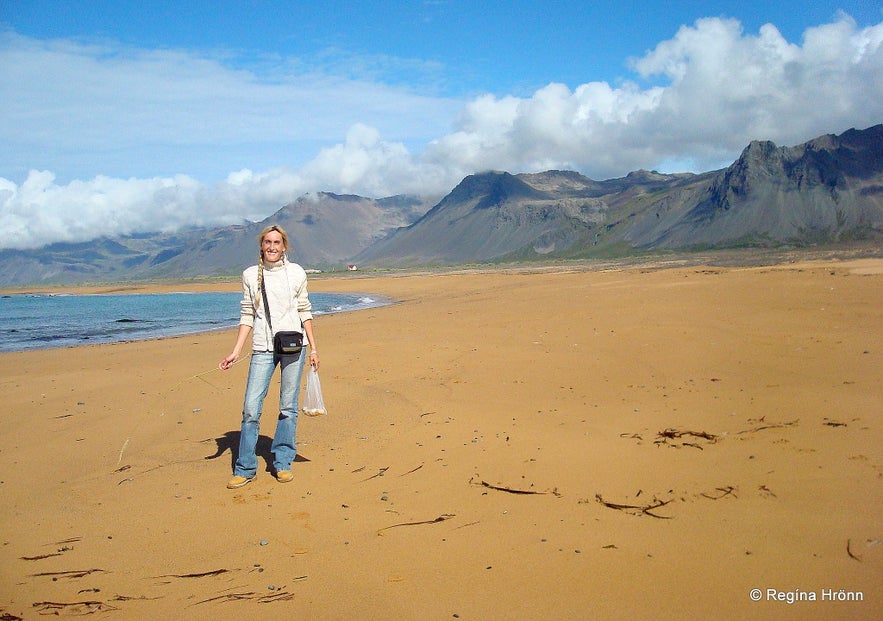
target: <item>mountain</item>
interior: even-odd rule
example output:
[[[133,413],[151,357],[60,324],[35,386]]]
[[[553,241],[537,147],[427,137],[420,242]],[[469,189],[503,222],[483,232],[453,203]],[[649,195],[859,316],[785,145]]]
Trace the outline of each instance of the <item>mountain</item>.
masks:
[[[56,243],[38,251],[0,250],[0,286],[15,286],[36,284],[59,284],[165,278],[235,276],[258,259],[257,235],[268,224],[279,224],[288,233],[296,261],[309,268],[340,268],[349,259],[392,230],[408,225],[424,214],[434,201],[412,196],[395,196],[376,200],[362,197],[321,192],[303,196],[262,221],[211,229],[195,229],[174,234],[147,234],[110,239],[103,238],[83,243]]]
[[[161,265],[181,253],[189,241],[189,235],[148,234],[111,239],[101,238],[85,243],[54,243],[37,251],[9,250],[0,250],[0,286],[12,286],[36,284],[60,284],[117,280],[128,280],[150,271],[152,267]]]
[[[651,171],[636,171],[623,178],[597,182],[570,171],[512,175],[505,172],[489,172],[467,177],[444,199],[413,224],[372,245],[354,259],[367,267],[592,257],[628,252],[668,249],[693,250],[703,248],[798,246],[865,239],[880,239],[883,229],[883,124],[861,131],[852,129],[839,136],[826,135],[795,147],[779,147],[768,141],[753,141],[729,168],[702,174],[662,174]]]
[[[207,276],[237,274],[246,266],[256,263],[259,257],[257,237],[268,224],[277,224],[286,230],[289,237],[291,256],[305,267],[322,269],[339,268],[354,256],[390,231],[413,222],[427,210],[429,204],[416,197],[398,196],[375,200],[357,196],[322,192],[303,196],[283,207],[265,220],[198,233],[180,254],[149,270],[151,277]]]
[[[526,247],[533,247],[538,255],[560,246],[578,243],[585,228],[603,221],[602,204],[590,197],[597,184],[579,174],[570,172],[549,172],[536,175],[513,175],[506,172],[490,172],[467,177],[446,197],[414,224],[398,231],[368,248],[355,259],[358,263],[396,265],[490,261]]]
[[[488,172],[467,176],[442,200],[403,196],[375,199],[321,192],[302,196],[264,220],[213,229],[200,229],[171,234],[147,234],[75,244],[54,244],[38,251],[0,251],[0,286],[236,275],[258,259],[257,235],[268,224],[277,223],[289,232],[294,260],[308,268],[337,269],[352,261],[366,268],[606,257],[646,251],[746,247],[805,246],[861,240],[879,241],[883,235],[883,124],[866,129],[822,136],[795,147],[779,147],[768,141],[752,141],[729,168],[698,174],[664,174],[640,169],[620,178],[596,181],[570,170],[529,173]]]
[[[753,141],[732,165],[714,176],[698,195],[680,204],[658,204],[653,217],[641,219],[624,238],[638,248],[677,248],[701,245],[712,246],[798,244],[837,241],[856,237],[875,238],[883,231],[883,124],[863,131],[850,130],[839,136],[827,135],[798,146],[780,148],[768,141]]]

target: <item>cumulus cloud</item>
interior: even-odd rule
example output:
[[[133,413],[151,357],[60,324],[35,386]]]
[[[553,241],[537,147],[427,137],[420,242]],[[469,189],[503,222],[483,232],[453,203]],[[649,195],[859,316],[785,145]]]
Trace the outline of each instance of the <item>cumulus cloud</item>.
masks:
[[[668,168],[667,162],[690,162],[694,170],[707,170],[726,165],[752,139],[768,139],[783,143],[797,143],[822,134],[880,123],[883,117],[883,24],[861,30],[845,15],[837,22],[806,30],[803,45],[788,43],[773,25],[764,25],[757,35],[745,35],[738,21],[710,17],[681,28],[677,34],[631,64],[641,80],[664,77],[668,84],[641,89],[636,80],[614,87],[606,83],[586,83],[572,91],[564,85],[550,84],[527,99],[483,97],[466,105],[457,131],[432,143],[428,150],[436,160],[467,157],[473,168],[501,168],[517,172],[552,167],[571,167],[597,178],[622,175],[637,168]]]
[[[58,167],[79,159],[94,172],[59,184],[49,166],[29,172],[21,184],[0,177],[0,247],[24,247],[56,241],[84,241],[95,237],[262,218],[304,193],[320,190],[376,196],[404,193],[446,193],[466,174],[492,169],[520,172],[560,168],[575,169],[597,180],[620,176],[639,168],[703,171],[726,166],[751,139],[768,139],[792,145],[824,133],[867,127],[883,121],[883,23],[860,30],[851,18],[842,14],[835,22],[808,29],[800,42],[787,42],[773,24],[746,34],[738,21],[718,18],[699,19],[629,64],[634,77],[621,83],[588,82],[574,88],[552,83],[525,97],[483,95],[461,102],[419,94],[405,88],[319,72],[275,71],[270,76],[233,68],[224,60],[174,51],[121,50],[107,45],[35,41],[10,33],[0,33],[0,83],[13,84],[17,97],[0,97],[0,171],[22,166],[40,168],[45,152],[55,154]],[[113,173],[113,166],[133,166],[139,156],[163,171],[146,179]],[[208,162],[232,172],[213,184],[202,179]]]
[[[2,206],[0,213],[0,244],[7,248],[32,248],[58,241],[74,242],[88,240],[100,235],[124,235],[145,230],[173,230],[192,222],[193,206],[201,202],[204,189],[194,180],[183,175],[164,179],[133,179],[125,180],[99,176],[87,182],[74,181],[64,185],[56,185],[54,175],[46,171],[32,171],[21,185],[16,185],[5,179],[0,180],[0,199]]]
[[[736,20],[702,19],[692,27],[682,27],[673,40],[664,42],[646,56],[634,62],[634,67],[642,76],[663,75],[672,81],[660,96],[659,105],[634,125],[656,146],[661,155],[677,156],[694,149],[701,162],[723,157],[752,139],[769,139],[782,142],[802,141],[820,134],[880,123],[883,110],[883,24],[857,31],[854,22],[844,15],[838,22],[806,30],[802,46],[787,42],[772,24],[763,25],[758,35],[744,35]]]

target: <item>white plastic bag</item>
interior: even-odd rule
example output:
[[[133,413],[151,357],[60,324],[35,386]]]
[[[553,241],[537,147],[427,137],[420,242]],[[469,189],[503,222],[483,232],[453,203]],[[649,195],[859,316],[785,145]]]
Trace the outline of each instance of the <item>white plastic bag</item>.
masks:
[[[317,369],[311,365],[307,372],[306,391],[301,409],[303,413],[309,416],[316,416],[323,415],[327,413],[322,395],[320,382]]]

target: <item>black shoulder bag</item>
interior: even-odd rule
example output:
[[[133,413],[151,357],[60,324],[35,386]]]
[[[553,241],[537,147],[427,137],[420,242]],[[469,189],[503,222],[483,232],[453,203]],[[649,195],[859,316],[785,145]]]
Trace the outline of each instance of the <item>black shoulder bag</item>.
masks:
[[[273,341],[273,350],[276,355],[285,356],[289,356],[299,354],[303,347],[303,334],[298,331],[281,331],[274,334]],[[265,306],[265,312],[268,324],[272,334],[272,324],[266,290],[262,282],[261,289],[262,295]]]

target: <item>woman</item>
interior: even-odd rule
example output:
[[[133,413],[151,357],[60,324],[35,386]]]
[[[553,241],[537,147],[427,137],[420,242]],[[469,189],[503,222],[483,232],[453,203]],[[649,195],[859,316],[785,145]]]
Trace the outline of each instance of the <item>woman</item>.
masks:
[[[289,247],[287,234],[281,227],[273,225],[264,229],[259,236],[260,264],[246,268],[242,276],[243,293],[239,330],[233,351],[218,364],[221,370],[229,369],[239,358],[248,337],[252,333],[253,346],[244,400],[239,450],[232,479],[226,484],[229,489],[239,488],[251,482],[257,473],[256,447],[259,435],[262,407],[276,366],[281,365],[280,412],[271,449],[274,455],[273,466],[277,480],[284,483],[293,480],[291,465],[296,455],[295,437],[298,412],[298,399],[307,344],[310,348],[310,365],[319,368],[319,359],[312,327],[311,304],[308,297],[306,273],[301,266],[288,261],[286,254]],[[305,334],[304,348],[298,354],[281,356],[273,353],[273,332],[297,330]],[[263,286],[266,293],[266,305],[261,291]],[[267,306],[271,309],[268,323]]]

